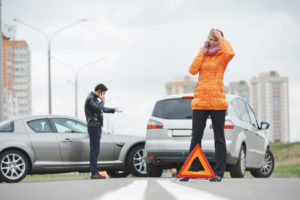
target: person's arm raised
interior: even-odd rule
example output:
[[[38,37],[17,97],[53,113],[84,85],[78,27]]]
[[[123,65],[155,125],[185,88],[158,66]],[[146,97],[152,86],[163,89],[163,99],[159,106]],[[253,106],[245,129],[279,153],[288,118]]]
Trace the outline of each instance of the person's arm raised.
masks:
[[[221,32],[217,29],[212,29],[211,33],[213,37],[215,37],[219,43],[221,47],[221,52],[225,53],[224,54],[224,57],[227,63],[228,62],[235,56],[235,54],[232,47],[228,41],[224,38],[222,37]]]
[[[221,51],[224,53],[224,57],[227,63],[228,62],[235,56],[234,50],[233,52],[233,49],[230,44],[226,39],[222,38],[220,40]]]

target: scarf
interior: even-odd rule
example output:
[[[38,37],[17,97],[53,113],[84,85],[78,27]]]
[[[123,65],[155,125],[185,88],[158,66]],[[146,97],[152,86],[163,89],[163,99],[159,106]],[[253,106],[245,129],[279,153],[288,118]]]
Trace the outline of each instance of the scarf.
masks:
[[[212,47],[209,47],[206,54],[210,56],[214,55],[219,49],[221,49],[220,45]]]

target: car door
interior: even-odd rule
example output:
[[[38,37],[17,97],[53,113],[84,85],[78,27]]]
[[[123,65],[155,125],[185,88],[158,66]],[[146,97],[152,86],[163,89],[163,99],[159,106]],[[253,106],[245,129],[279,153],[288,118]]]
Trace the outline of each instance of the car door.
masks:
[[[66,166],[89,166],[89,155],[90,151],[89,140],[89,136],[87,132],[87,125],[77,120],[72,119],[68,118],[51,118],[51,121],[57,132],[57,135],[62,154],[62,158]],[[100,161],[104,161],[111,160],[112,156],[110,156],[111,152],[113,153],[112,139],[103,131],[101,138],[100,151],[100,155],[98,159]]]
[[[63,166],[60,150],[57,139],[56,134],[52,128],[48,119],[49,118],[44,118],[40,119],[36,119],[28,121],[25,124],[26,129],[30,138],[32,146],[34,150],[36,157],[36,162],[35,164],[45,167],[58,167]]]
[[[65,167],[89,167],[89,138],[86,125],[82,122],[67,118],[59,117],[53,117],[55,118],[50,118],[50,120],[57,133],[56,135],[58,140],[60,149],[61,149],[62,159],[64,163]]]
[[[235,109],[237,109],[237,112],[241,121],[240,124],[240,126],[245,134],[246,138],[246,158],[247,166],[254,166],[256,162],[255,141],[255,136],[251,129],[250,124],[250,120],[246,105],[245,104],[243,100],[239,99],[234,99]]]
[[[255,163],[259,164],[263,161],[265,153],[264,147],[265,143],[265,137],[263,132],[259,131],[257,120],[253,111],[248,103],[245,103],[247,108],[248,113],[250,118],[250,123],[251,123],[250,127],[250,131],[254,134],[254,138],[255,142],[254,141],[255,155]]]

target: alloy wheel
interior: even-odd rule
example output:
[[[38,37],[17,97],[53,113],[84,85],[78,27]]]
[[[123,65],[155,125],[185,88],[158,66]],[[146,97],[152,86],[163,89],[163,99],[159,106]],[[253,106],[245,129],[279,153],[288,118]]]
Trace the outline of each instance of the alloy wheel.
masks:
[[[273,164],[271,155],[267,152],[266,154],[265,154],[263,167],[260,169],[262,174],[267,174],[272,170]]]
[[[144,149],[138,149],[140,150],[136,151],[133,157],[133,163],[134,167],[139,173],[143,174],[147,174],[146,167],[146,163],[144,157]]]
[[[26,169],[25,160],[19,155],[15,153],[10,153],[3,157],[3,158],[0,163],[1,163],[0,169],[4,177],[10,180],[14,180],[18,179],[24,175]]]
[[[242,149],[240,157],[241,161],[240,159],[240,165],[242,174],[245,174],[246,168],[246,164],[245,153]]]

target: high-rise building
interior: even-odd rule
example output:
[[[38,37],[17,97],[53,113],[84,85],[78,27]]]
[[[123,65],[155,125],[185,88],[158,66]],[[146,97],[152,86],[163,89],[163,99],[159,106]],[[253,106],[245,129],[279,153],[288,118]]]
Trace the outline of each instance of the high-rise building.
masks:
[[[3,58],[3,84],[4,92],[7,92],[3,96],[7,99],[17,99],[17,105],[13,108],[7,108],[14,105],[10,102],[3,102],[3,106],[5,110],[13,110],[13,112],[8,112],[11,113],[17,113],[17,116],[23,115],[27,115],[31,114],[32,110],[31,84],[31,69],[30,52],[26,41],[17,41],[3,34],[2,38]],[[9,117],[14,117],[10,114],[7,116],[3,116],[5,120]],[[16,108],[18,112],[15,112]]]
[[[10,119],[16,116],[18,116],[18,103],[17,99],[13,94],[11,90],[8,90],[4,88],[3,91],[3,103],[5,106],[3,108],[3,116],[5,116],[5,119]]]
[[[193,93],[197,82],[193,80],[190,76],[184,76],[186,77],[176,78],[173,82],[171,81],[169,82],[165,85],[166,89],[166,94],[169,95],[176,94],[180,94]]]
[[[249,87],[247,82],[242,80],[243,81],[234,82],[230,82],[229,84],[228,93],[231,94],[237,95],[242,97],[243,98],[248,102],[249,102]]]
[[[289,142],[290,137],[289,132],[289,105],[288,82],[288,77],[280,77],[278,73],[274,71],[265,73],[261,73],[258,77],[254,77],[250,80],[251,84],[250,91],[250,103],[257,117],[261,121],[265,121],[270,123],[270,127],[267,131],[267,137],[273,142]]]

